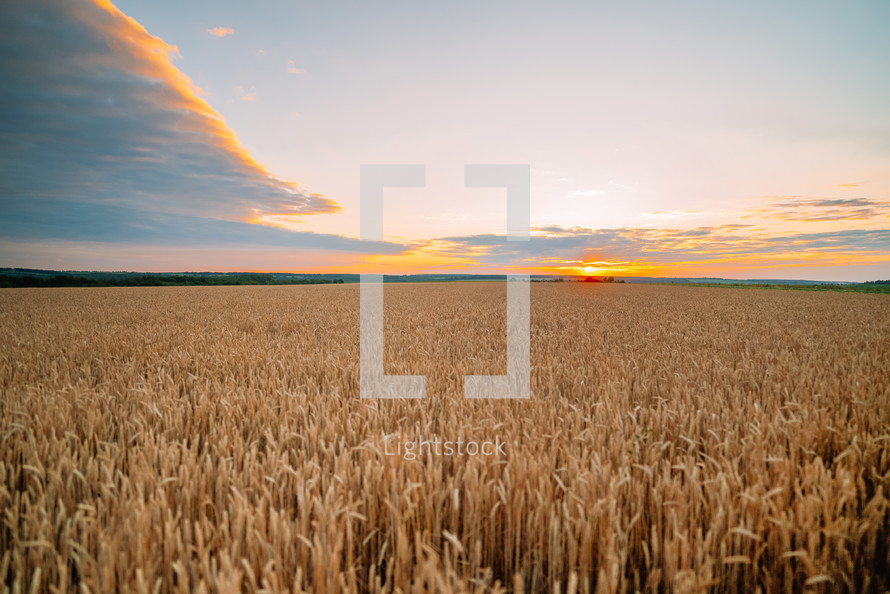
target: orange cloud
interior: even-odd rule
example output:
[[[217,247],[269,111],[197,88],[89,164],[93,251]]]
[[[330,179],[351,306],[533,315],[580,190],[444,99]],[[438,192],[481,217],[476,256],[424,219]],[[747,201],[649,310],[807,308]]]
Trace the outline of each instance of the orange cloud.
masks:
[[[87,57],[95,65],[123,70],[129,74],[155,80],[164,85],[164,91],[152,97],[155,101],[159,95],[165,103],[164,108],[179,111],[183,115],[178,127],[203,135],[208,143],[224,151],[233,158],[241,172],[293,199],[292,206],[297,214],[305,214],[339,212],[340,206],[332,200],[303,192],[296,182],[284,180],[272,174],[242,146],[234,132],[201,95],[205,94],[186,75],[173,65],[172,57],[179,55],[178,48],[149,33],[140,23],[123,13],[109,0],[92,0],[92,5],[73,3],[66,8],[74,18],[86,24],[103,37],[114,51],[92,54]],[[248,215],[242,210],[238,212],[219,213],[225,216],[243,219]],[[266,212],[265,205],[255,203],[254,212]],[[102,12],[97,16],[95,8],[99,8]]]
[[[245,101],[252,101],[257,97],[257,93],[254,87],[251,87],[249,91],[244,89],[242,86],[237,87],[238,91],[242,94],[241,99]]]
[[[234,35],[234,29],[227,27],[213,27],[215,28],[208,29],[207,32],[217,37],[224,37],[228,35]]]
[[[293,74],[304,74],[308,71],[304,68],[298,68],[293,60],[289,60],[288,63],[289,63],[287,71]]]

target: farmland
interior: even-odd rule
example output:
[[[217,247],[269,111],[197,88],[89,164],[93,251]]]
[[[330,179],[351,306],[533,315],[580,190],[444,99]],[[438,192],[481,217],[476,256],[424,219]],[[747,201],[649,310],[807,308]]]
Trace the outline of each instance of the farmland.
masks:
[[[532,286],[530,401],[463,399],[463,375],[505,373],[505,285],[501,283],[388,284],[385,299],[386,373],[427,375],[426,400],[360,400],[359,395],[359,289],[357,285],[0,289],[0,582],[11,591],[312,591],[469,591],[686,592],[885,591],[890,580],[890,297],[877,294],[615,284],[537,283]],[[392,443],[431,438],[505,442],[506,455],[446,456],[428,452],[413,459],[388,454]]]

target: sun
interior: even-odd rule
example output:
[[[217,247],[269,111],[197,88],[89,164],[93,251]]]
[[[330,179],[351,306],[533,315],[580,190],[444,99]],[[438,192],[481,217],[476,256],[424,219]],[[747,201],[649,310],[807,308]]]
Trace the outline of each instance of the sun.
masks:
[[[583,268],[583,272],[588,275],[592,275],[595,271],[595,268],[592,266],[586,266]]]

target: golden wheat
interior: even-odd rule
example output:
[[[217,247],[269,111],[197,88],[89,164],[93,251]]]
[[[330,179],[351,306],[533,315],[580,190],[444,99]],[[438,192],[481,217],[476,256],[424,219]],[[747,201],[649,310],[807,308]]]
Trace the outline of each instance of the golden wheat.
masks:
[[[444,592],[452,591],[691,592],[883,591],[890,588],[890,299],[880,295],[630,285],[538,284],[532,286],[532,399],[527,401],[464,400],[463,375],[505,373],[505,289],[503,283],[386,285],[386,372],[427,375],[427,399],[386,401],[359,399],[358,286],[337,286],[92,289],[12,289],[0,291],[0,514],[0,581],[8,591],[155,592],[305,591]],[[506,456],[387,456],[390,443],[429,438],[506,441]]]

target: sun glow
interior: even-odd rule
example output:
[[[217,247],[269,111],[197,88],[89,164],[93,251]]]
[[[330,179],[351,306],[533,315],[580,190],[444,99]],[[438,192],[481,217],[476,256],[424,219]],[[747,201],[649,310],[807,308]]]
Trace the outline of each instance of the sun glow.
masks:
[[[625,261],[600,261],[568,260],[555,259],[544,262],[538,266],[534,266],[535,273],[559,275],[586,276],[618,276],[651,275],[656,274],[662,267],[653,263]]]

